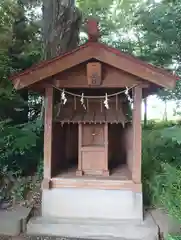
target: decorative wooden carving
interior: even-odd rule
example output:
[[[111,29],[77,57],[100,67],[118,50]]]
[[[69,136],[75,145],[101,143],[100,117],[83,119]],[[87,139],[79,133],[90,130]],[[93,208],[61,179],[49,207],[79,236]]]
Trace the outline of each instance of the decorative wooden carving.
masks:
[[[94,19],[89,18],[87,22],[87,34],[88,32],[89,41],[93,42],[97,42],[99,37],[100,37],[99,27],[98,25],[98,21],[97,21]]]
[[[93,63],[88,63],[87,66],[87,73],[88,85],[91,86],[99,86],[101,83],[102,74],[101,63],[95,62]]]

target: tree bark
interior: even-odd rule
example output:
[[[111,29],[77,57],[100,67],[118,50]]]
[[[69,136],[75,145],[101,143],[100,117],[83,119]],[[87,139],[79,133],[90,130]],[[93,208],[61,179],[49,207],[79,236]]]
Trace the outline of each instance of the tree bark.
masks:
[[[81,15],[79,10],[75,6],[75,0],[43,0],[43,25],[44,47],[44,58],[49,59],[60,55],[77,47],[79,40],[79,31],[81,23]]]

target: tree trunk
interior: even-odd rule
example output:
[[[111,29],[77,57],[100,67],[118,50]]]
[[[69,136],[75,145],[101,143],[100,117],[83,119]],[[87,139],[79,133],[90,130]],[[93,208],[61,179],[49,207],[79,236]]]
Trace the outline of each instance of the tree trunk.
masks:
[[[144,98],[144,126],[148,125],[147,124],[147,98]]]
[[[79,10],[75,6],[75,0],[43,0],[43,25],[44,47],[45,51],[44,54],[44,58],[49,59],[55,57],[73,49],[76,48],[79,42],[79,30],[81,22],[81,15]]]

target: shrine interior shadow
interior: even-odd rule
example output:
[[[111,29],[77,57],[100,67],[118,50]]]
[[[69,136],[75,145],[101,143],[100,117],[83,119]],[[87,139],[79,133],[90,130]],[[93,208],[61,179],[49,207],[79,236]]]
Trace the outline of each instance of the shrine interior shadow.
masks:
[[[75,178],[77,178],[76,173],[78,166],[79,144],[79,137],[78,124],[64,124],[63,126],[59,123],[53,123],[53,134],[54,136],[52,144],[52,177]],[[129,167],[130,163],[129,154],[130,150],[129,141],[129,133],[130,125],[123,126],[120,122],[119,124],[108,124],[108,167],[110,174],[107,178],[110,178],[124,180],[131,179],[131,172]],[[87,178],[104,178],[105,177],[94,174],[95,175],[81,176]],[[90,129],[95,130],[97,126],[99,130],[99,124],[88,124]],[[100,138],[94,145],[95,148],[95,144],[100,144]],[[92,159],[92,161],[99,161],[99,159]]]

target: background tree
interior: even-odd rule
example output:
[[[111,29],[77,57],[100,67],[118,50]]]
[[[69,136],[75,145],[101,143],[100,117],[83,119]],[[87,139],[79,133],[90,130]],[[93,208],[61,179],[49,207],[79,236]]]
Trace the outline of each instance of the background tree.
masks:
[[[16,93],[8,79],[9,75],[16,71],[19,71],[28,67],[40,59],[41,53],[40,49],[41,45],[38,35],[40,34],[37,26],[36,28],[36,18],[28,19],[25,6],[21,2],[13,0],[3,0],[0,5],[0,35],[1,33],[0,42],[0,105],[1,109],[0,116],[0,165],[2,170],[5,166],[8,170],[12,170],[15,172],[19,171],[27,175],[30,171],[34,171],[40,157],[40,149],[36,152],[36,146],[38,149],[40,140],[39,137],[39,129],[35,122],[30,121],[28,117],[29,116],[28,107],[29,102],[27,99],[23,99],[21,93]]]
[[[68,1],[62,0],[58,0],[54,1],[50,0],[43,0],[43,34],[45,53],[45,59],[51,58],[59,55],[66,52],[66,51],[74,49],[79,43],[79,30],[81,23],[81,14],[79,10],[75,6],[75,0],[69,0]]]
[[[134,21],[136,32],[139,32],[141,45],[143,46],[141,51],[140,56],[151,63],[161,67],[164,67],[173,72],[175,72],[179,75],[181,72],[181,47],[180,43],[181,29],[181,6],[179,1],[164,0],[159,3],[154,2],[150,4],[149,1],[144,7],[142,7],[135,13],[136,21]],[[181,84],[178,80],[176,88],[172,91],[165,90],[163,91],[159,91],[158,94],[159,98],[165,102],[168,100],[181,100]]]

